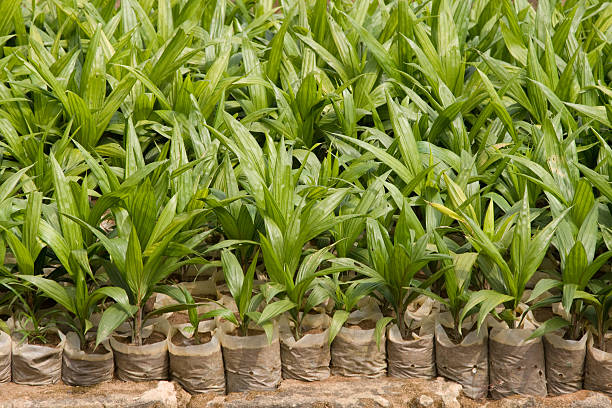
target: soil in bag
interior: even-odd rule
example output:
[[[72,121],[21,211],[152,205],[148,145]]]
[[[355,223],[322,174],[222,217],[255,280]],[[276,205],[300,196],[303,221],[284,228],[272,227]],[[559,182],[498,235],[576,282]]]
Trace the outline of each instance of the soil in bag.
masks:
[[[547,392],[543,344],[541,338],[527,339],[533,333],[533,329],[519,329],[493,328],[490,333],[489,344],[490,376],[490,384],[491,396],[496,399],[517,395],[547,396]]]
[[[596,391],[612,396],[612,351],[612,334],[607,334],[605,341],[605,351],[598,348],[594,345],[594,341],[591,335],[587,342],[587,347],[585,367],[584,389]]]
[[[131,338],[127,336],[115,336],[111,337],[110,342],[115,358],[115,373],[117,378],[124,381],[134,381],[167,380],[169,376],[168,363],[169,365],[167,335],[169,326],[167,322],[164,320],[155,324],[152,330],[148,327],[148,332],[143,333],[143,346],[138,346],[131,344]]]
[[[96,347],[94,334],[87,337],[87,341],[83,351],[80,346],[80,339],[76,333],[71,332],[67,334],[66,344],[63,352],[62,375],[62,379],[65,384],[76,386],[89,386],[112,380],[114,369],[114,357],[108,342],[104,342]]]
[[[350,377],[363,377],[374,378],[386,375],[387,362],[386,361],[386,337],[384,333],[382,334],[379,348],[377,345],[374,328],[377,323],[370,321],[364,321],[357,324],[351,324],[346,326],[341,329],[333,341],[331,349],[331,358],[332,374]]]
[[[232,335],[228,329],[219,330],[225,369],[227,392],[240,392],[254,390],[275,390],[281,382],[281,369],[280,346],[277,326],[272,341],[270,344],[265,334],[253,335],[254,330],[249,330],[249,336]]]
[[[487,396],[489,383],[488,360],[487,327],[483,326],[480,331],[474,329],[470,330],[470,326],[463,330],[464,337],[459,342],[451,340],[447,334],[445,320],[441,319],[435,324],[435,336],[436,344],[435,348],[436,366],[439,375],[462,385],[464,393],[467,397],[474,399],[481,399]]]
[[[212,320],[200,322],[197,333],[191,335],[182,331],[190,325],[184,325],[173,328],[168,345],[170,364],[170,377],[184,387],[188,392],[193,394],[209,392],[225,394],[225,379],[221,347],[218,339],[212,332],[216,324]]]
[[[12,344],[11,337],[6,333],[0,330],[0,383],[11,382],[11,350]]]
[[[178,347],[184,347],[193,346],[204,345],[212,340],[212,334],[209,332],[205,332],[203,333],[199,332],[192,337],[188,337],[184,336],[181,332],[178,332],[172,336],[171,340],[174,345]]]
[[[48,333],[46,337],[47,341],[42,345],[40,340],[31,343],[25,342],[20,334],[14,334],[12,341],[12,363],[11,365],[13,382],[18,384],[33,385],[44,385],[55,384],[60,380],[62,364],[62,355],[65,342],[65,335],[58,331],[53,333]]]
[[[404,316],[406,336],[402,336],[399,327],[395,324],[389,327],[387,334],[387,349],[388,375],[397,378],[432,378],[436,376],[434,345],[434,318],[439,311],[434,308],[435,302],[427,297],[421,296],[409,304]]]
[[[303,331],[300,339],[296,341],[294,335],[287,322],[281,322],[280,338],[281,346],[282,376],[286,379],[295,379],[303,381],[317,381],[327,379],[330,375],[330,370],[329,366],[331,357],[329,343],[329,317],[324,314],[319,314],[315,315],[306,315],[303,320],[302,327]]]
[[[584,373],[584,366],[588,336],[586,334],[579,340],[568,340],[557,334],[553,333],[548,333],[543,337],[545,353],[546,373],[548,395],[558,395],[576,392],[582,389]]]
[[[421,326],[420,331],[412,330],[408,340],[404,340],[401,335],[397,325],[393,325],[388,329],[387,346],[388,370],[389,376],[399,378],[433,378],[436,374],[434,347],[434,333],[433,326]]]

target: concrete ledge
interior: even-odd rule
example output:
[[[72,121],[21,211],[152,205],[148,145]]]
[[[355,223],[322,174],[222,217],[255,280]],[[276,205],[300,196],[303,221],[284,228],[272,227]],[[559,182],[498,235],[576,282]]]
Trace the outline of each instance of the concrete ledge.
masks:
[[[474,401],[462,396],[460,385],[439,378],[434,380],[402,380],[390,378],[366,379],[334,377],[321,382],[307,383],[286,379],[276,391],[237,393],[225,396],[213,395],[190,395],[175,383],[164,381],[157,382],[131,383],[115,380],[111,382],[90,387],[72,387],[61,384],[37,387],[10,384],[0,384],[0,408],[82,408],[126,408],[244,408],[251,407],[274,408],[307,408],[360,408],[383,407],[446,408],[477,407],[502,408],[612,408],[612,402],[608,396],[586,390],[564,396],[543,398],[518,396],[497,401],[488,400]]]

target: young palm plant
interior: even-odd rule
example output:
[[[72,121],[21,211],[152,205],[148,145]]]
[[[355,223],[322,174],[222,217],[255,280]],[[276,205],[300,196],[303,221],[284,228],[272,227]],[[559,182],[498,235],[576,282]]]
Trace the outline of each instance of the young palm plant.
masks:
[[[38,223],[33,232],[37,234],[36,239],[45,242],[59,262],[60,268],[66,271],[72,286],[62,285],[56,280],[60,277],[56,270],[50,275],[56,279],[37,274],[21,274],[17,277],[32,284],[45,296],[52,299],[65,308],[70,316],[62,321],[72,328],[79,337],[81,348],[85,349],[87,342],[85,336],[94,327],[90,317],[97,310],[100,303],[109,297],[120,303],[127,303],[127,295],[123,289],[115,287],[101,287],[93,290],[95,279],[87,252],[84,246],[85,239],[83,235],[90,231],[82,229],[66,216],[78,217],[85,208],[89,208],[88,198],[84,190],[88,180],[83,179],[84,187],[80,186],[75,182],[67,179],[55,158],[52,154],[50,160],[53,173],[53,182],[55,189],[55,205],[43,205],[41,201],[34,204],[34,208],[40,205],[40,212],[37,220],[33,213],[28,214],[32,221]],[[35,192],[31,200],[40,200]]]
[[[288,310],[296,306],[287,300],[280,300],[269,303],[259,312],[260,306],[265,299],[263,293],[253,294],[253,288],[254,276],[258,258],[258,253],[257,251],[246,272],[244,272],[241,265],[235,255],[229,249],[224,249],[222,253],[222,261],[223,269],[227,285],[238,309],[238,316],[234,317],[229,317],[228,320],[238,327],[237,329],[241,336],[248,336],[250,327],[253,324],[262,328],[265,332],[270,343],[272,341],[274,333],[274,319]]]
[[[525,190],[519,213],[515,224],[511,246],[509,250],[509,264],[504,258],[502,254],[489,237],[472,218],[460,210],[456,213],[451,211],[446,213],[460,222],[461,226],[469,241],[479,252],[481,256],[486,256],[494,266],[493,276],[498,276],[495,280],[488,279],[492,289],[472,293],[460,316],[460,323],[472,308],[480,306],[477,322],[478,330],[488,314],[494,310],[499,304],[505,303],[505,309],[499,316],[513,329],[520,319],[522,312],[519,308],[527,283],[535,273],[542,262],[555,231],[558,225],[569,210],[563,212],[532,237],[528,192]]]
[[[367,276],[366,281],[377,285],[377,289],[393,309],[395,317],[384,317],[376,327],[379,334],[383,331],[387,324],[393,321],[398,325],[402,338],[408,339],[411,331],[410,327],[406,326],[404,316],[409,304],[423,291],[427,289],[444,273],[443,268],[434,274],[428,273],[427,266],[430,262],[444,259],[446,255],[438,254],[427,248],[431,237],[422,230],[418,231],[411,229],[409,217],[417,218],[410,207],[406,206],[401,211],[397,222],[392,241],[387,230],[378,220],[367,219],[367,237],[370,266],[358,267],[357,271]],[[423,273],[423,280],[417,279],[418,273]]]
[[[75,217],[69,217],[91,231],[110,255],[110,260],[102,262],[111,283],[115,286],[123,289],[127,293],[129,302],[114,303],[104,314],[100,322],[100,328],[97,333],[97,343],[105,338],[127,319],[131,319],[132,326],[131,339],[134,345],[142,345],[142,330],[146,321],[153,316],[173,311],[195,307],[191,305],[172,305],[145,313],[144,309],[147,301],[156,290],[158,284],[181,266],[191,263],[207,263],[203,259],[196,257],[181,261],[181,258],[194,253],[194,249],[189,247],[189,238],[196,234],[182,229],[200,210],[178,213],[176,209],[178,199],[177,195],[171,196],[163,207],[157,208],[158,199],[147,177],[140,185],[99,197],[102,203],[108,197],[113,205],[113,209],[121,218],[123,225],[117,227],[117,236],[109,237],[97,227],[101,220],[96,218],[94,226]],[[117,195],[123,199],[116,200]]]

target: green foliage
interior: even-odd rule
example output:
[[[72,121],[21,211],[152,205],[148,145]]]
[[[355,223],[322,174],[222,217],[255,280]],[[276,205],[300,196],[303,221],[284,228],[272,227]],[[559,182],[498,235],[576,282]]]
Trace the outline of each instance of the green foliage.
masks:
[[[60,317],[82,336],[95,329],[99,343],[125,321],[132,323],[132,339],[138,344],[146,320],[163,313],[187,309],[194,330],[201,319],[194,296],[172,285],[190,264],[207,274],[220,265],[238,309],[236,317],[225,308],[213,315],[237,324],[244,335],[252,324],[272,335],[275,317],[286,313],[300,338],[302,317],[331,298],[336,304],[330,342],[363,297],[377,299],[385,315],[377,327],[377,334],[400,316],[418,293],[427,295],[446,305],[459,332],[462,320],[476,313],[479,327],[490,313],[515,328],[526,311],[560,302],[565,313],[543,324],[534,336],[561,328],[573,339],[592,329],[600,342],[610,326],[612,234],[612,111],[611,64],[612,3],[594,0],[541,2],[536,9],[526,0],[309,1],[251,2],[182,0],[134,1],[6,0],[0,3],[0,278],[0,313],[29,319],[36,337]],[[180,303],[153,311],[146,304],[157,291],[168,294]],[[96,328],[92,315],[102,313]]]

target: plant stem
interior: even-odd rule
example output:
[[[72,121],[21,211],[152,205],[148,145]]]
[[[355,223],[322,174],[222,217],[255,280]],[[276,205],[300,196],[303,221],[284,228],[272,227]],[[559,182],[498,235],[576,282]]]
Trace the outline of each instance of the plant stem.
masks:
[[[85,351],[86,347],[86,340],[84,331],[85,327],[84,323],[83,322],[79,323],[81,324],[80,330],[77,331],[77,333],[79,337],[80,343],[80,347],[81,351]]]
[[[396,306],[395,310],[397,325],[403,340],[407,340],[408,338],[408,334],[406,328],[406,326],[403,314],[400,310],[404,309],[400,306],[398,309]]]
[[[605,338],[604,327],[603,308],[600,308],[597,313],[598,323],[598,336],[597,348],[605,352],[605,341],[604,336]]]
[[[571,309],[571,324],[570,328],[569,333],[570,340],[577,340],[577,339],[579,335],[579,322],[577,308],[577,304],[574,304]]]
[[[136,316],[134,335],[133,338],[133,342],[138,346],[142,346],[142,314],[143,312],[142,307],[139,306],[138,309]]]

